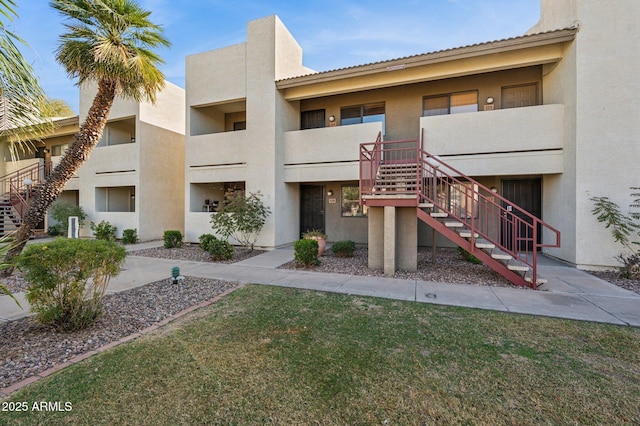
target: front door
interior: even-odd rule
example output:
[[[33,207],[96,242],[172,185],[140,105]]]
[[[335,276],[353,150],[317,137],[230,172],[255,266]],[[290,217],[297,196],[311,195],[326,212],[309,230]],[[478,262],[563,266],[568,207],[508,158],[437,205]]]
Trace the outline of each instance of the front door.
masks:
[[[300,233],[301,235],[310,230],[316,230],[325,231],[324,197],[324,187],[320,185],[301,185],[300,189],[301,193],[300,226]]]
[[[502,196],[537,218],[541,218],[542,209],[541,192],[541,178],[535,178],[533,179],[515,179],[502,181]],[[529,241],[521,240],[517,245],[517,251],[532,250],[533,246],[532,241],[533,236],[531,232],[525,236],[527,227],[525,224],[521,224],[519,233],[521,237],[529,238]],[[502,231],[502,244],[508,247],[515,247],[513,240],[515,232],[511,226],[503,226]],[[507,215],[513,215],[532,223],[532,219],[528,217],[524,214],[514,210],[513,212],[506,212]],[[541,243],[541,229],[538,225],[537,234],[537,243]]]

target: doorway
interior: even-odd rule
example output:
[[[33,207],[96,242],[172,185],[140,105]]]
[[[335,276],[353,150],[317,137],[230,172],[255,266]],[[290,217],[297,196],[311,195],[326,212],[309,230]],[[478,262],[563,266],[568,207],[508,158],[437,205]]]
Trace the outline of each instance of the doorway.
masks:
[[[301,197],[300,220],[300,235],[301,235],[310,230],[319,230],[325,233],[325,221],[324,190],[324,186],[320,185],[300,185]]]
[[[523,209],[535,217],[540,219],[542,211],[542,182],[540,178],[534,178],[530,179],[511,179],[502,181],[502,196]],[[533,235],[526,235],[527,226],[521,223],[519,233],[521,237],[525,237],[531,239],[527,241],[520,240],[516,248],[513,241],[514,230],[508,226],[503,226],[501,233],[501,244],[507,247],[512,247],[521,251],[531,251],[533,248]],[[533,219],[518,211],[506,212],[531,224]],[[537,244],[542,242],[541,227],[538,223],[537,236]]]

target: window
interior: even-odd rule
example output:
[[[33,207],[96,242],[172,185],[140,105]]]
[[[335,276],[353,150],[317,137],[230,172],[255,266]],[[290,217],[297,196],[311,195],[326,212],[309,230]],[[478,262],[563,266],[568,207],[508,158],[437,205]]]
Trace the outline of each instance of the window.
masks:
[[[367,217],[367,207],[359,204],[359,187],[355,185],[346,185],[342,187],[341,210],[341,217]]]
[[[474,112],[478,111],[478,91],[469,91],[467,92],[463,92],[424,98],[423,103],[423,116],[429,116]]]
[[[239,121],[233,123],[233,131],[237,131],[246,130],[246,121]]]
[[[325,109],[321,109],[317,110],[305,111],[301,112],[301,129],[303,130],[317,128],[321,128],[325,127]]]
[[[70,146],[67,144],[61,144],[63,145],[58,145],[52,146],[52,152],[51,150],[52,156],[60,156],[64,154],[68,148]]]
[[[95,201],[96,211],[101,212],[135,212],[135,186],[120,186],[118,187],[95,187]]]
[[[382,132],[385,133],[385,105],[383,101],[378,103],[375,103],[357,106],[347,107],[341,109],[341,125],[345,125],[375,122],[382,122]]]

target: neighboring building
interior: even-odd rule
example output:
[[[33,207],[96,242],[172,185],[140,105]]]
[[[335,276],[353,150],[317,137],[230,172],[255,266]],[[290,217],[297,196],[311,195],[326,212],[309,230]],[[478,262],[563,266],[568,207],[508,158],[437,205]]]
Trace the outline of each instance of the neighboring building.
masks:
[[[621,249],[592,215],[590,197],[603,195],[625,205],[631,186],[639,184],[633,172],[640,156],[640,121],[637,117],[638,100],[631,95],[640,89],[640,78],[632,71],[640,68],[640,52],[631,30],[640,17],[640,2],[585,0],[542,0],[542,20],[524,36],[325,72],[312,72],[302,65],[302,50],[277,17],[273,16],[249,22],[245,43],[187,57],[187,114],[185,231],[188,241],[196,241],[199,235],[210,231],[209,218],[212,205],[223,202],[225,190],[260,191],[273,212],[257,244],[272,248],[293,242],[308,228],[325,229],[331,241],[350,239],[362,244],[377,239],[370,233],[381,232],[385,222],[378,220],[369,228],[365,208],[358,205],[359,143],[374,141],[380,131],[384,140],[424,140],[424,149],[530,211],[562,232],[562,246],[546,250],[553,256],[585,268],[616,264],[614,257]],[[420,225],[392,238],[430,246],[431,228],[419,221]],[[418,229],[417,243],[408,235]],[[545,231],[542,240],[556,238]],[[415,213],[406,220],[416,221]]]
[[[138,103],[117,98],[112,108],[101,141],[74,177],[67,184],[59,199],[82,207],[89,217],[81,235],[90,237],[88,222],[108,221],[117,228],[117,235],[121,238],[123,229],[136,228],[140,239],[147,240],[162,238],[164,230],[173,229],[183,230],[184,220],[183,209],[184,191],[184,90],[168,82],[165,87],[158,95],[156,104]],[[25,178],[30,178],[34,186],[59,162],[86,115],[95,94],[95,88],[87,86],[80,89],[80,116],[55,121],[57,126],[53,134],[36,143],[34,150],[28,149],[21,153],[19,161],[12,161],[5,146],[5,160],[2,164],[2,182],[13,181],[18,187],[10,206],[4,222],[8,231],[22,209],[19,198],[26,198]],[[43,229],[54,223],[50,216],[42,225]]]

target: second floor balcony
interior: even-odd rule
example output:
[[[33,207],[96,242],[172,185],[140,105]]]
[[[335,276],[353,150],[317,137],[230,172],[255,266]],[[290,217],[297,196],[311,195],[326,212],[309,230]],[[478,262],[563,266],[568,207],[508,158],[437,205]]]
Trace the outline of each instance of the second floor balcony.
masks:
[[[283,162],[285,169],[285,181],[292,182],[302,182],[348,180],[357,180],[359,175],[359,144],[374,141],[382,129],[382,123],[378,122],[367,123],[285,132],[283,139]]]
[[[419,123],[424,137],[424,149],[432,154],[440,156],[451,165],[471,176],[517,174],[547,174],[563,172],[563,157],[565,126],[564,106],[555,104],[537,106],[458,114],[422,117]]]

